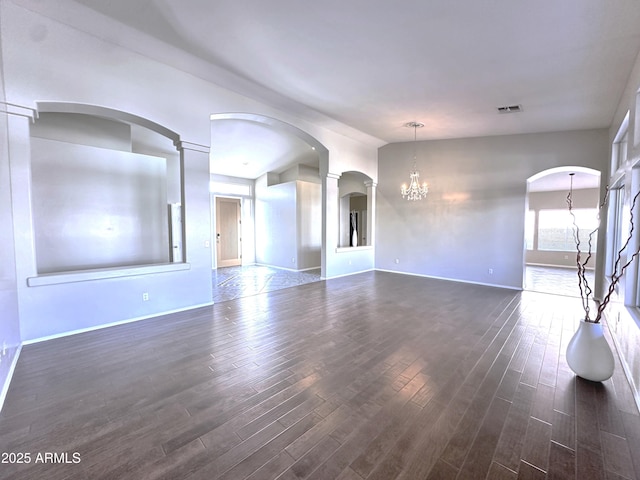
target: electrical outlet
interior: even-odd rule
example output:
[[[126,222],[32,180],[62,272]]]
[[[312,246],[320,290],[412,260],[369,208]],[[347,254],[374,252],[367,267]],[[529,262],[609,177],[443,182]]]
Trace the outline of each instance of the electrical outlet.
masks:
[[[3,341],[2,354],[2,356],[5,356],[7,353],[7,346],[6,341]]]
[[[398,265],[400,261],[397,257],[395,260],[396,265],[397,263]]]
[[[493,269],[491,268],[488,269],[488,274],[491,275],[493,275]]]
[[[148,292],[144,292],[142,295],[142,300],[144,301],[148,301],[149,299],[149,294]]]

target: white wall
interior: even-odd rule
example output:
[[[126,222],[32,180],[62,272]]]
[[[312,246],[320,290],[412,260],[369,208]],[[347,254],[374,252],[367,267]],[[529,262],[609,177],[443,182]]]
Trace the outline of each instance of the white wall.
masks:
[[[272,185],[267,185],[267,179],[266,175],[256,180],[255,185],[256,263],[291,269],[297,269],[298,260],[297,255],[298,240],[297,235],[296,182],[289,182]]]
[[[380,149],[376,240],[376,268],[401,272],[517,288],[522,288],[524,244],[524,220],[527,178],[545,169],[566,165],[584,166],[602,171],[607,165],[607,130],[584,131],[535,134],[418,142],[416,148],[421,181],[428,181],[430,190],[426,200],[410,202],[401,198],[400,185],[408,182],[414,146],[413,142],[386,145]],[[406,168],[402,168],[400,159],[406,159]]]
[[[321,226],[322,222],[321,185],[314,182],[300,181],[296,181],[296,203],[297,243],[297,268],[300,270],[320,267],[321,263],[322,231]]]
[[[34,231],[38,274],[107,267],[168,263],[170,253],[168,232],[167,163],[164,158],[45,139],[31,138],[32,164],[32,187]]]
[[[271,174],[271,182],[266,174],[255,181],[255,227],[256,263],[296,270],[315,268],[320,267],[321,255],[321,209],[321,186],[316,183],[295,180],[282,183],[273,183],[275,175]]]
[[[16,279],[22,340],[29,340],[209,303],[211,299],[211,249],[206,246],[211,237],[208,153],[211,114],[223,112],[246,112],[272,117],[300,128],[329,150],[322,165],[322,173],[359,170],[376,177],[376,154],[380,141],[360,134],[358,141],[331,130],[218,86],[214,82],[215,72],[193,58],[179,53],[156,40],[135,32],[96,13],[79,7],[61,9],[49,2],[0,0],[0,33],[5,94],[8,102],[35,107],[42,101],[102,106],[139,117],[177,133],[183,146],[184,196],[187,268],[179,271],[148,271],[85,281],[70,279],[47,285],[39,283],[35,257],[31,185],[31,158],[28,118],[9,117],[8,146],[13,160],[11,178],[13,184],[11,203],[16,251]],[[327,221],[338,226],[338,214],[324,204],[322,214],[334,216]],[[337,246],[337,232],[332,227],[325,235]],[[13,301],[13,280],[9,284],[8,305]],[[183,71],[195,65],[203,75]],[[150,301],[142,302],[142,292],[149,292]],[[332,264],[328,261],[326,271],[332,276]],[[137,39],[127,48],[125,39]]]

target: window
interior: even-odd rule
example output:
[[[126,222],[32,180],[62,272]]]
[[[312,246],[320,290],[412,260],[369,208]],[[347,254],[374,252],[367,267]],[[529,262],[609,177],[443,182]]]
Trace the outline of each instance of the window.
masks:
[[[574,220],[567,209],[548,209],[539,211],[538,228],[538,249],[550,251],[576,251],[576,244],[574,238],[573,226]],[[579,231],[580,250],[584,252],[589,251],[589,234],[598,227],[598,222],[597,209],[581,209],[572,209],[575,216],[575,223],[578,227]],[[593,234],[591,241],[591,251],[596,252],[597,236],[597,232]]]
[[[625,163],[627,158],[628,142],[628,135],[629,113],[628,111],[617,133],[612,146],[611,173],[612,177]]]
[[[612,204],[614,210],[613,214],[614,222],[614,232],[613,247],[611,253],[612,266],[616,258],[625,241],[625,237],[628,231],[627,222],[624,206],[625,204],[625,189],[623,185],[622,187],[615,190],[615,200]]]

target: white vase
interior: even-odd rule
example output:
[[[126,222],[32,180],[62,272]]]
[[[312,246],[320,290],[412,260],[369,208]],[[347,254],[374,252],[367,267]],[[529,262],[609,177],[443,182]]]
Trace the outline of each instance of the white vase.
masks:
[[[582,319],[578,329],[570,341],[567,348],[566,355],[567,362],[572,371],[577,375],[587,380],[599,382],[609,379],[613,374],[615,364],[612,351],[604,335],[603,325],[599,323],[586,322]]]
[[[358,242],[358,237],[357,232],[354,228],[352,235],[352,246],[355,247],[356,247]]]

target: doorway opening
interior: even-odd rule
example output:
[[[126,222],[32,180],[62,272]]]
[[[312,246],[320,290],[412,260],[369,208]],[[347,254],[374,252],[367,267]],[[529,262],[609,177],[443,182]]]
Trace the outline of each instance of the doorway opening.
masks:
[[[568,209],[567,196],[573,181],[572,211],[575,216],[575,222],[578,227],[582,262],[587,260],[589,248],[589,233],[595,231],[591,238],[591,255],[587,265],[587,281],[591,289],[595,291],[598,214],[598,208],[600,200],[600,172],[589,168],[565,166],[546,170],[527,179],[527,190],[525,220],[525,241],[523,286],[524,290],[568,296],[579,297],[580,293],[577,280],[576,261],[577,252],[573,226],[574,220]]]
[[[215,204],[216,219],[215,224],[216,262],[217,267],[223,267],[240,266],[242,263],[242,234],[241,227],[242,223],[241,210],[241,200],[236,198],[216,197]]]
[[[304,131],[288,123],[258,114],[237,113],[211,114],[211,144],[210,161],[211,187],[213,220],[212,227],[216,250],[213,262],[213,297],[215,302],[321,280],[321,260],[324,247],[322,231],[326,213],[322,203],[322,187],[321,173],[328,170],[328,150],[320,142]],[[232,220],[224,221],[225,213],[219,210],[226,207],[228,218],[233,219],[233,212],[241,212],[237,223]],[[238,227],[238,242],[234,241],[233,228],[225,232],[225,227]],[[220,202],[235,199],[235,205],[224,205]]]

